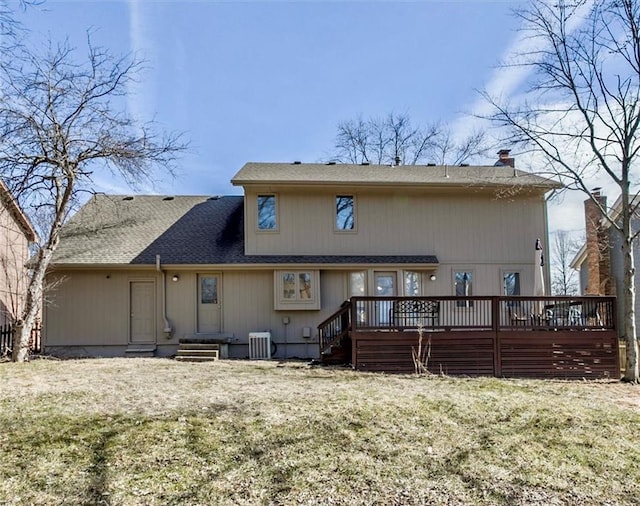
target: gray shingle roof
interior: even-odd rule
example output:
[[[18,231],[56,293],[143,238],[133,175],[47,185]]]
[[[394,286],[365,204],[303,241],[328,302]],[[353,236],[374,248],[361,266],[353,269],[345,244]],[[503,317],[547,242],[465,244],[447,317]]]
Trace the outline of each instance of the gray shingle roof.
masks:
[[[466,186],[481,187],[500,187],[511,186],[537,188],[546,191],[563,186],[558,182],[507,166],[441,166],[407,165],[395,166],[379,165],[273,163],[259,163],[251,162],[244,165],[231,181],[235,185],[267,184],[276,185],[340,185],[345,184],[361,186],[390,186],[423,185],[431,187],[462,187]]]
[[[125,264],[138,265],[154,265],[158,254],[164,264],[189,265],[252,264],[437,264],[438,260],[434,255],[374,256],[296,255],[262,255],[248,256],[244,254],[243,196],[231,196],[215,198],[203,196],[137,196],[133,197],[96,195],[63,228],[60,244],[53,258],[53,265]]]
[[[163,263],[201,263],[206,260],[205,255],[215,249],[215,240],[228,231],[220,231],[221,224],[226,224],[233,215],[242,212],[242,197],[229,197],[213,200],[205,196],[185,196],[175,197],[149,196],[96,195],[65,225],[62,231],[60,244],[54,256],[54,263],[75,263],[138,264],[155,263],[155,255],[160,253]]]

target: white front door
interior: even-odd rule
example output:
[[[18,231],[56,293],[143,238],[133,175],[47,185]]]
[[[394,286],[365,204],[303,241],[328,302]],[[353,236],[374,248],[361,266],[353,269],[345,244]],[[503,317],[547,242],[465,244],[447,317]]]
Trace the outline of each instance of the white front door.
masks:
[[[197,278],[197,333],[216,333],[221,332],[221,297],[220,274],[198,274]]]

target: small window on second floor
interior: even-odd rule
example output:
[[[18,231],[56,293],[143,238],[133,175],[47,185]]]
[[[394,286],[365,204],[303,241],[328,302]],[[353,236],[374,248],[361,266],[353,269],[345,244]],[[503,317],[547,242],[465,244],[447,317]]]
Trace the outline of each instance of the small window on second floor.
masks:
[[[338,231],[351,231],[355,229],[355,201],[353,195],[337,195],[336,200],[335,229]]]
[[[276,195],[258,195],[257,200],[257,226],[258,230],[277,230]]]

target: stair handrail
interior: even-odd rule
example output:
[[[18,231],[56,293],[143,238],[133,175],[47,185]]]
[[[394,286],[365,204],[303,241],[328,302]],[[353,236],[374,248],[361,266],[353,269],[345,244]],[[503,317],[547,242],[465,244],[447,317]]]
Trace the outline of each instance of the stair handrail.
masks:
[[[349,334],[351,326],[351,302],[347,299],[335,313],[330,316],[318,325],[319,344],[321,353],[329,348],[333,345],[340,342],[342,338]]]

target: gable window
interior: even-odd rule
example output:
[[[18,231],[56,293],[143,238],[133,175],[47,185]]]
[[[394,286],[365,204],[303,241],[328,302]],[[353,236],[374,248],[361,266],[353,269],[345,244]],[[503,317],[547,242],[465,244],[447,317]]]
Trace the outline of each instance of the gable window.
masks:
[[[465,297],[473,295],[473,272],[469,271],[457,271],[454,273],[455,297]],[[473,307],[473,301],[459,300],[455,302],[457,307]]]
[[[276,196],[272,194],[270,195],[258,195],[257,200],[257,226],[258,230],[277,230],[277,219]]]
[[[319,271],[275,271],[275,278],[274,282],[275,292],[275,309],[320,309],[319,284]]]
[[[335,229],[338,231],[353,231],[355,228],[355,200],[353,195],[338,195],[336,198]]]

